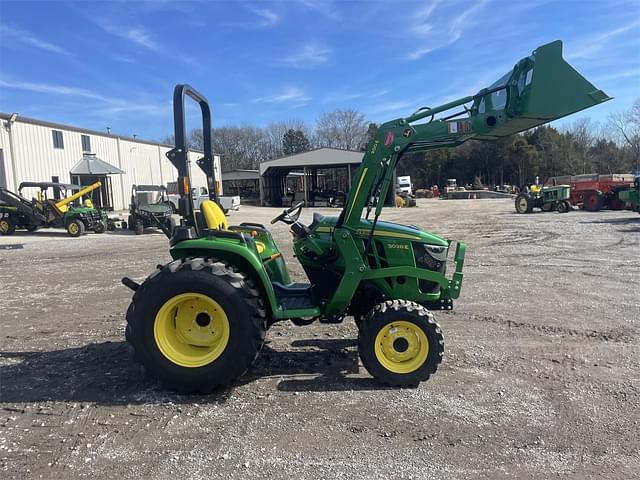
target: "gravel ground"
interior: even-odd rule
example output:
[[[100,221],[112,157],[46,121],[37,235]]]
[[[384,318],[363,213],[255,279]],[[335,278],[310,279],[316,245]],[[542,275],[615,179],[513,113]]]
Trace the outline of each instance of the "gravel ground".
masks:
[[[355,340],[357,331],[350,318],[341,325],[314,324],[303,328],[280,322],[269,330],[265,347],[251,370],[232,388],[206,396],[178,396],[142,376],[123,343],[124,313],[132,295],[119,281],[124,274],[138,280],[169,259],[167,239],[159,232],[136,236],[124,231],[71,239],[62,231],[27,232],[0,239],[0,478],[132,478],[309,479],[410,478],[419,479],[504,478],[639,478],[640,362],[640,215],[627,211],[617,212],[515,215],[510,200],[422,201],[412,210],[385,209],[383,218],[414,225],[469,243],[463,288],[453,312],[435,314],[445,332],[445,358],[436,375],[416,389],[388,389],[376,384],[359,363]],[[305,280],[292,255],[290,236],[282,224],[272,228],[289,262],[295,280]],[[230,220],[266,222],[279,210],[244,206]],[[309,223],[312,211],[306,209],[302,217]],[[316,209],[328,215],[336,210]]]

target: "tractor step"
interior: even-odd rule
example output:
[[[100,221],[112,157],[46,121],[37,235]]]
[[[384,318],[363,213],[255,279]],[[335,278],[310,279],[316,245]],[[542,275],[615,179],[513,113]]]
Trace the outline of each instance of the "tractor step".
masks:
[[[309,309],[317,306],[312,292],[311,285],[307,283],[293,283],[288,285],[284,285],[278,282],[273,282],[274,291],[280,306],[284,310],[288,310]]]

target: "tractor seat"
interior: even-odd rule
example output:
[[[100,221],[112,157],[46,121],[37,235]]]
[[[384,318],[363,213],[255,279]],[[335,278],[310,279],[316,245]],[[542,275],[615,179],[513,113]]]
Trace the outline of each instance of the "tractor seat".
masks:
[[[238,227],[229,227],[227,218],[218,204],[210,200],[206,200],[202,202],[200,207],[202,215],[209,230],[218,230],[229,231],[253,229],[257,227],[265,232],[269,232],[262,225],[256,224],[243,224]],[[265,243],[259,240],[255,240],[254,242],[258,255],[264,260],[271,258],[270,254],[266,256],[264,254],[267,249]]]
[[[217,230],[228,230],[228,222],[224,213],[220,207],[216,203],[211,200],[206,200],[201,203],[200,208],[208,229]]]

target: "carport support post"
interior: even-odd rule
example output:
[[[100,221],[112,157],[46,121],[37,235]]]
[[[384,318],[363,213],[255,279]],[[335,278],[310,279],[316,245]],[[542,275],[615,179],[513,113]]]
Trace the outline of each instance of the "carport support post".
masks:
[[[303,184],[304,196],[305,206],[309,205],[308,204],[308,179],[307,181],[308,173],[308,168],[304,166],[303,173]]]
[[[348,182],[347,190],[349,190],[351,188],[352,178],[351,169],[351,165],[349,164],[347,164]]]

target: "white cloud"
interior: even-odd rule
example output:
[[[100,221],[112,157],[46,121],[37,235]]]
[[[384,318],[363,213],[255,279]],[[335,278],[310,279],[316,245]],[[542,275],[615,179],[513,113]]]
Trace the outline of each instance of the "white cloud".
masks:
[[[410,27],[410,31],[422,46],[415,47],[407,56],[407,60],[416,60],[435,50],[448,46],[456,42],[463,37],[465,31],[469,29],[475,23],[470,19],[488,4],[488,0],[481,0],[474,3],[471,7],[467,7],[467,3],[461,4],[462,13],[448,18],[438,18],[428,23],[425,21],[430,19],[442,2],[436,1],[428,5],[417,15],[413,15],[413,23]]]
[[[4,87],[33,92],[73,96],[98,100],[105,101],[111,101],[108,97],[103,96],[90,90],[60,85],[27,82],[6,80],[0,79],[0,86]]]
[[[251,9],[252,12],[262,19],[261,26],[272,26],[278,23],[280,19],[279,15],[273,11],[268,9]]]
[[[301,68],[306,68],[318,66],[326,63],[329,61],[332,50],[324,45],[311,42],[303,45],[301,49],[295,53],[281,60],[282,62],[288,65]]]
[[[143,112],[150,115],[163,115],[170,111],[169,105],[148,103],[138,103],[125,99],[111,97],[103,95],[91,90],[63,85],[53,84],[39,83],[0,79],[0,87],[9,88],[43,94],[68,96],[93,100],[99,102],[99,110],[110,113],[135,112]]]
[[[385,95],[389,92],[386,90],[374,90],[376,91],[362,92],[364,91],[359,92],[339,91],[330,93],[325,96],[322,103],[341,103],[362,98],[377,98]]]
[[[113,35],[132,42],[144,48],[157,52],[162,50],[161,46],[155,41],[150,33],[141,27],[129,27],[117,25],[110,22],[100,21],[96,21],[97,25],[105,31]]]
[[[4,25],[0,25],[0,37],[5,37],[16,40],[22,43],[39,49],[45,51],[65,55],[73,55],[67,50],[60,46],[41,39],[26,31],[17,28]],[[10,43],[6,41],[3,41],[4,46]]]
[[[339,21],[343,20],[342,16],[335,5],[333,1],[319,0],[299,0],[302,5],[319,13],[325,17],[332,20]]]
[[[307,96],[303,90],[294,86],[288,86],[279,92],[263,97],[257,98],[252,101],[254,103],[273,103],[271,104],[289,103],[303,105],[310,101],[311,97]]]
[[[609,45],[610,41],[640,27],[640,21],[636,20],[628,24],[607,31],[601,32],[586,38],[582,38],[579,42],[567,49],[569,53],[566,58],[573,59],[589,59],[596,56]]]

